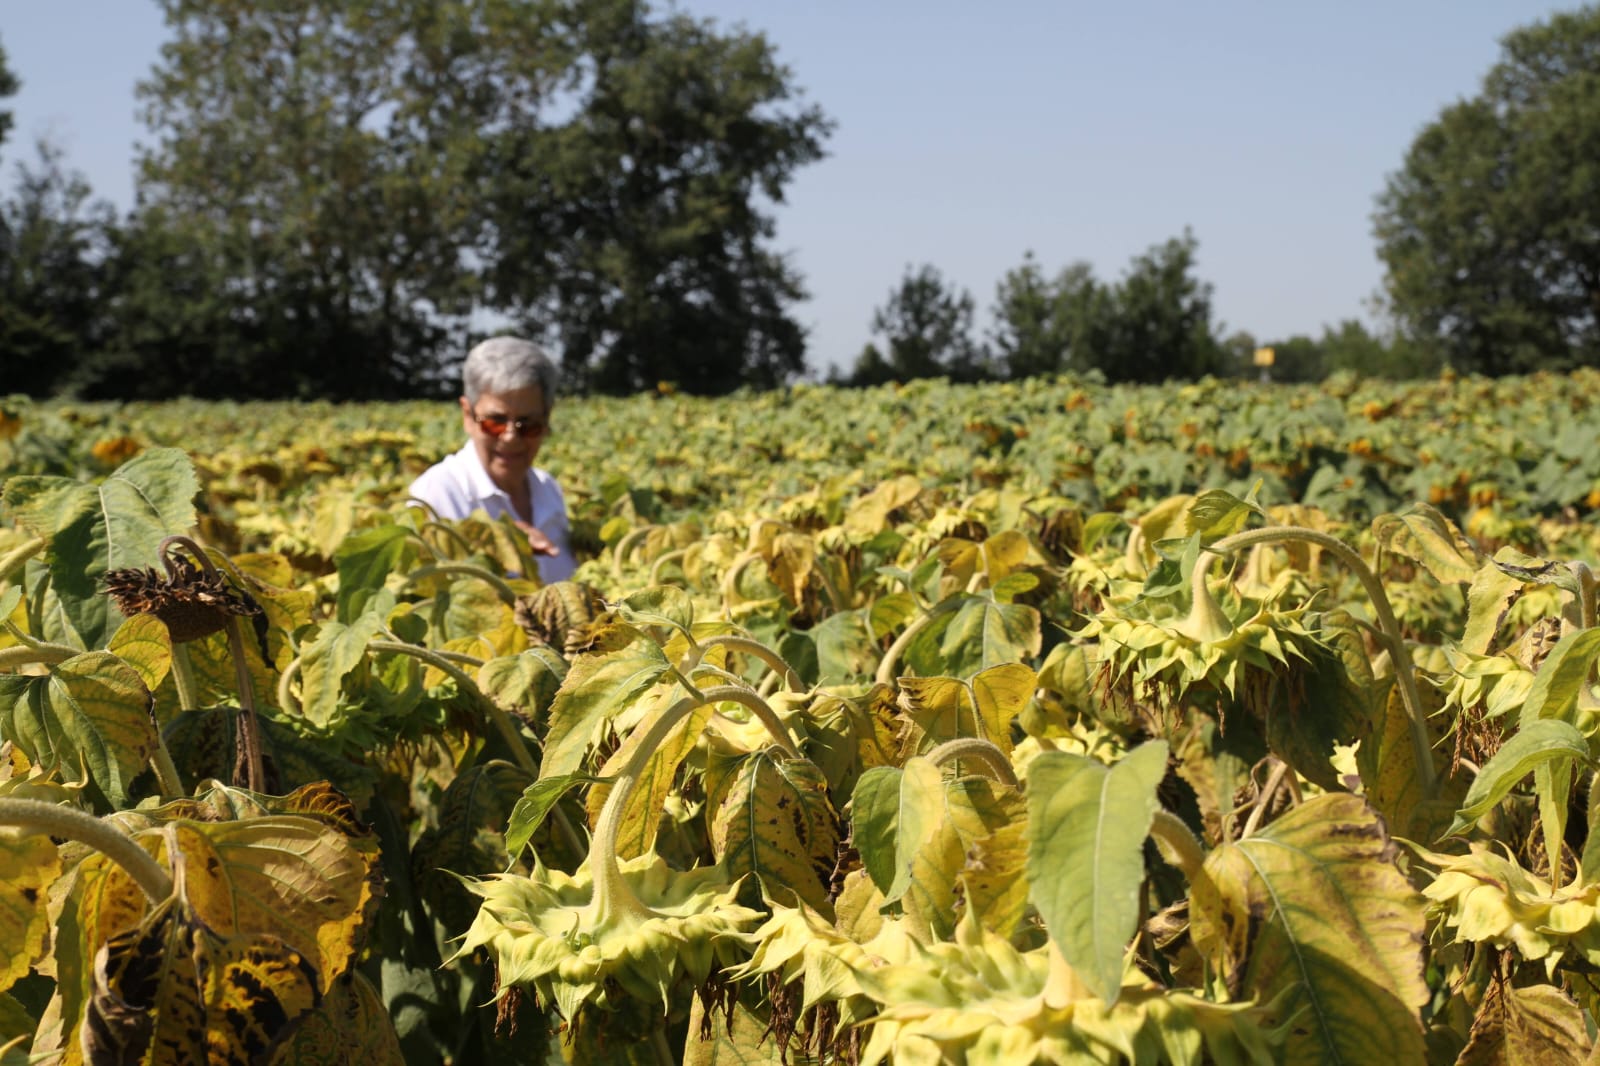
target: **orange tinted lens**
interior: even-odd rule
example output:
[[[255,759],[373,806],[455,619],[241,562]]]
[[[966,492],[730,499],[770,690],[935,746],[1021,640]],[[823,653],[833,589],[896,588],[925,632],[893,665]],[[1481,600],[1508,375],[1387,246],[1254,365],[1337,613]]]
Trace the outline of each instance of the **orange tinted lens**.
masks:
[[[497,437],[504,434],[510,423],[508,418],[501,416],[484,416],[479,419],[479,424],[486,433]]]

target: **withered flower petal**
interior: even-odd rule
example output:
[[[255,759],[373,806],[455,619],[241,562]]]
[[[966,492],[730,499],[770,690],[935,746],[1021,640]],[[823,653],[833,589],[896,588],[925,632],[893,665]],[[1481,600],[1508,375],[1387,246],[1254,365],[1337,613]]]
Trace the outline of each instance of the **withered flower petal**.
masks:
[[[258,618],[264,616],[261,606],[248,594],[232,588],[219,573],[209,574],[182,555],[172,555],[170,574],[163,575],[153,568],[128,568],[109,571],[105,577],[105,588],[124,615],[151,613],[166,624],[173,643],[186,643],[221,631],[230,615]]]

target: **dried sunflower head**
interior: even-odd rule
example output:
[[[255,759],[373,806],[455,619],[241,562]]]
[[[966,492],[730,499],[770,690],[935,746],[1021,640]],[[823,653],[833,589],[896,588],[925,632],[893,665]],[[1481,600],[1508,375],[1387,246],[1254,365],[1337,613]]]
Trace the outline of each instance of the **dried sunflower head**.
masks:
[[[165,557],[166,575],[152,568],[128,568],[109,571],[105,578],[105,588],[123,614],[130,615],[152,613],[165,624],[174,643],[187,643],[220,631],[232,615],[264,620],[263,610],[251,596],[230,586],[220,573],[205,571],[182,555],[170,554]]]
[[[579,653],[588,645],[596,624],[606,612],[605,603],[599,592],[589,585],[573,582],[561,582],[542,587],[535,593],[518,597],[515,603],[515,620],[532,641],[550,646],[569,656]]]

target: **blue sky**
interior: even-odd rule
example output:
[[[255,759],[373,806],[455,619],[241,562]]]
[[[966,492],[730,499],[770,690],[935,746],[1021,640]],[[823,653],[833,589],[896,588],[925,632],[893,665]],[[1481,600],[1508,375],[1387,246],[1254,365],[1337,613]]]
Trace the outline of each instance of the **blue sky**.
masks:
[[[1046,271],[1085,259],[1105,281],[1119,277],[1134,256],[1190,227],[1199,243],[1198,274],[1214,286],[1214,313],[1229,331],[1244,329],[1264,342],[1354,317],[1372,321],[1366,304],[1382,283],[1369,221],[1375,197],[1421,127],[1451,101],[1475,93],[1506,32],[1576,6],[1513,0],[1349,0],[1332,4],[1173,0],[1019,2],[682,0],[677,9],[765,34],[805,95],[837,122],[826,159],[800,172],[777,210],[777,246],[792,255],[812,297],[795,311],[809,331],[812,365],[848,364],[870,338],[869,319],[909,266],[930,263],[977,300],[979,331],[987,329],[996,283],[1031,249]],[[57,141],[99,194],[126,208],[133,199],[133,144],[149,136],[137,117],[133,86],[155,63],[165,31],[156,4],[142,0],[10,0],[0,5],[0,40],[24,88],[8,102],[17,122],[3,155],[5,187],[39,135]]]

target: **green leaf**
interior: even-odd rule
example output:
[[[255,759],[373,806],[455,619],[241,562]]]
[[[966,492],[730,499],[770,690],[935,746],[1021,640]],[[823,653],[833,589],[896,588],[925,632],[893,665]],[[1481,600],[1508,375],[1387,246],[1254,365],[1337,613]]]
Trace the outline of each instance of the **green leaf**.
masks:
[[[186,531],[195,524],[194,499],[200,488],[192,463],[183,450],[157,447],[140,453],[95,486],[61,477],[19,476],[5,481],[4,505],[16,515],[19,524],[50,541],[47,559],[53,588],[73,626],[88,648],[102,648],[122,617],[100,587],[107,570],[158,565],[159,544],[166,536]]]
[[[550,811],[567,792],[580,785],[596,783],[603,779],[580,773],[574,773],[548,778],[542,778],[528,785],[512,809],[505,833],[505,847],[509,857],[515,859],[528,844]]]
[[[640,628],[661,627],[687,634],[691,631],[694,614],[692,604],[685,590],[672,586],[653,586],[627,596],[614,607],[617,618]]]
[[[1587,740],[1577,728],[1559,719],[1547,718],[1528,722],[1506,741],[1479,771],[1446,835],[1454,835],[1468,828],[1497,804],[1524,778],[1537,768],[1557,759],[1590,761]]]
[[[867,611],[858,609],[834,613],[825,618],[810,631],[815,642],[820,686],[832,686],[846,684],[859,679],[872,677],[880,655]]]
[[[553,700],[567,671],[567,663],[552,648],[539,644],[516,655],[495,657],[479,669],[476,680],[481,691],[503,709],[533,717],[546,711]]]
[[[382,619],[373,612],[358,617],[348,624],[340,621],[326,621],[302,654],[300,675],[302,690],[302,712],[309,721],[322,728],[327,728],[336,716],[342,695],[344,679],[366,659],[368,643],[377,636],[382,627]]]
[[[900,777],[894,831],[894,875],[888,886],[883,889],[886,904],[900,899],[912,884],[912,860],[939,832],[944,821],[945,793],[943,774],[939,767],[924,758],[917,757],[907,760]]]
[[[1590,670],[1600,653],[1600,627],[1570,632],[1562,637],[1540,665],[1519,717],[1519,724],[1524,727],[1536,719],[1556,718],[1570,720],[1576,708],[1579,695],[1587,681]]]
[[[352,623],[366,612],[373,594],[384,587],[390,575],[400,570],[411,543],[412,532],[404,525],[392,523],[351,534],[342,541],[333,554],[339,578],[336,620],[345,624]]]
[[[1440,583],[1472,583],[1484,559],[1482,553],[1452,522],[1431,506],[1418,502],[1400,513],[1380,515],[1373,523],[1373,533],[1381,547],[1407,557],[1420,564]]]
[[[1194,499],[1185,516],[1185,531],[1190,534],[1199,534],[1204,545],[1243,530],[1253,515],[1262,515],[1260,508],[1251,501],[1243,500],[1222,489],[1213,489],[1202,493]]]
[[[150,716],[152,697],[135,671],[110,652],[94,651],[72,657],[54,666],[47,676],[0,675],[0,739],[9,739],[34,763],[47,771],[56,771],[66,782],[84,781],[83,771],[119,806],[126,804],[130,781],[147,767],[158,743],[156,728]]]
[[[746,756],[739,767],[707,801],[712,812],[711,841],[714,852],[730,881],[754,872],[769,894],[789,889],[820,913],[832,916],[828,887],[837,858],[838,820],[827,795],[826,780],[809,760],[790,758],[777,749],[768,749]]]
[[[1264,1029],[1290,1022],[1281,1061],[1355,1063],[1425,1061],[1420,1009],[1431,997],[1423,975],[1424,900],[1393,862],[1393,847],[1380,820],[1358,797],[1344,792],[1315,797],[1283,815],[1254,836],[1213,849],[1191,888],[1190,913],[1192,942],[1218,974],[1225,977],[1230,997],[1272,1005],[1273,1016],[1260,1019]]]
[[[998,602],[992,595],[980,594],[963,598],[949,615],[931,624],[911,641],[906,657],[918,674],[967,677],[994,666],[1031,659],[1039,653],[1042,638],[1040,613],[1032,606]]]
[[[429,910],[452,936],[465,932],[477,910],[478,901],[462,884],[458,876],[480,877],[506,870],[510,861],[503,832],[509,818],[531,782],[528,772],[504,760],[492,760],[463,770],[451,783],[438,803],[438,824],[421,832],[412,848],[411,867],[420,894],[429,904]]]
[[[1041,754],[1030,764],[1028,774],[1027,873],[1031,897],[1060,952],[1091,990],[1109,1005],[1120,996],[1125,949],[1138,925],[1139,887],[1144,878],[1143,845],[1159,804],[1155,792],[1166,771],[1167,745],[1159,740],[1143,743],[1110,769],[1091,758],[1056,752]]]
[[[539,777],[556,777],[580,770],[586,751],[601,739],[602,731],[611,718],[663,678],[672,667],[656,642],[640,635],[626,645],[613,651],[583,655],[573,662],[551,706],[544,753]]]
[[[899,824],[902,770],[892,766],[878,766],[867,770],[858,778],[851,799],[852,842],[860,856],[864,869],[881,892],[887,893],[895,880],[898,856],[896,845]]]

